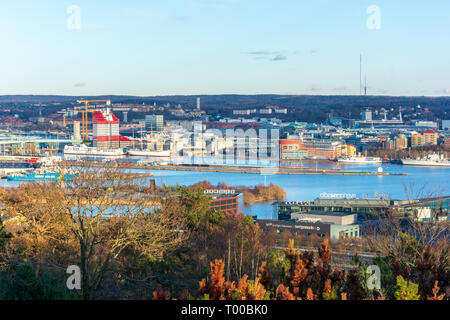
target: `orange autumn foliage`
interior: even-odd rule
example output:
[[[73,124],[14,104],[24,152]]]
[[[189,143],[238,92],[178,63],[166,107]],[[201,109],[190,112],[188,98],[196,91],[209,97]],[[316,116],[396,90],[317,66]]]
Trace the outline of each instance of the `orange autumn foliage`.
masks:
[[[320,248],[319,249],[319,257],[322,261],[326,262],[330,261],[332,254],[331,247],[330,249],[329,243],[329,239],[327,238],[325,238]]]
[[[265,286],[261,283],[262,277],[261,273],[266,273],[266,277],[268,272],[264,272],[264,268],[260,268],[261,272],[253,283],[248,282],[248,276],[244,275],[239,281],[237,285],[233,282],[225,281],[224,274],[225,264],[223,260],[216,260],[210,263],[210,270],[211,282],[207,283],[206,278],[199,282],[199,292],[202,296],[207,295],[210,300],[231,300],[233,297],[233,293],[237,294],[237,300],[264,300],[266,293]]]
[[[436,279],[434,287],[432,291],[433,292],[433,296],[431,296],[427,297],[427,300],[444,300],[445,294],[438,295],[440,288],[438,286],[438,282]]]
[[[153,292],[153,296],[154,300],[169,300],[170,298],[170,292],[168,291],[164,291],[162,287],[160,286],[158,286],[157,290]]]
[[[298,298],[296,297],[290,292],[289,287],[286,287],[282,284],[281,284],[277,287],[276,292],[276,300],[298,300]]]
[[[306,298],[306,300],[318,300],[317,297],[318,296],[314,294],[311,288],[308,288]]]

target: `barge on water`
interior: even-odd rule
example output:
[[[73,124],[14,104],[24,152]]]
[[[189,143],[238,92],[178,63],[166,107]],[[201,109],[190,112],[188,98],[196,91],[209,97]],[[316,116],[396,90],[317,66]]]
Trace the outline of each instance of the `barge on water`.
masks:
[[[19,174],[7,176],[7,180],[12,181],[60,181],[58,180],[67,181],[71,181],[76,175],[71,174],[53,173],[47,173],[39,174],[32,172],[34,173],[24,174]]]

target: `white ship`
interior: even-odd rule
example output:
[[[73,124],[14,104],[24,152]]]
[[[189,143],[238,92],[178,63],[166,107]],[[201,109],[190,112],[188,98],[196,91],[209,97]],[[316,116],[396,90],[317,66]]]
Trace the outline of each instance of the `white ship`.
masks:
[[[123,149],[103,150],[98,149],[93,147],[89,147],[83,144],[81,145],[69,146],[65,146],[64,149],[64,154],[71,155],[78,155],[99,156],[122,156],[125,154],[124,153]]]
[[[401,163],[404,165],[419,166],[431,166],[448,167],[450,166],[450,162],[448,159],[444,159],[443,155],[439,156],[438,154],[431,154],[426,157],[427,158],[407,159],[401,159]]]
[[[382,163],[382,159],[377,157],[349,157],[345,158],[340,158],[336,160],[339,162],[345,163],[364,164],[378,164]]]
[[[130,156],[152,157],[159,157],[166,158],[170,157],[170,151],[157,151],[143,150],[139,150],[136,149],[132,150],[127,150],[127,154]]]

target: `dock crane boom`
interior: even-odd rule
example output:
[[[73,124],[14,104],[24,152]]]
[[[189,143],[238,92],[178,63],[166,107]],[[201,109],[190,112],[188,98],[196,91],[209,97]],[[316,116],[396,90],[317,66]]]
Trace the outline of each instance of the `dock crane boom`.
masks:
[[[88,107],[89,103],[100,102],[106,102],[106,105],[111,105],[111,100],[90,100],[80,99],[82,100],[77,100],[77,103],[84,103],[85,105],[85,109],[86,110],[82,111],[82,137],[85,139],[83,140],[88,140],[88,111],[89,113]]]

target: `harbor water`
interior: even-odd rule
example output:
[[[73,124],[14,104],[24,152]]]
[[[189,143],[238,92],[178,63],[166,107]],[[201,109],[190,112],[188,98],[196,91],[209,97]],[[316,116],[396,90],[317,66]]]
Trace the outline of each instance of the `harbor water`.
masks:
[[[433,196],[435,197],[449,194],[450,168],[405,166],[392,164],[382,164],[383,171],[392,174],[406,173],[407,175],[397,176],[393,175],[383,176],[369,175],[365,176],[339,175],[335,176],[329,175],[279,175],[270,170],[265,173],[257,174],[229,173],[213,172],[156,170],[152,171],[156,180],[156,185],[190,185],[206,180],[214,184],[222,182],[234,187],[276,184],[281,186],[286,192],[286,201],[311,201],[325,193],[335,193],[339,194],[346,193],[354,194],[359,198],[378,198],[383,197],[393,199],[408,199]],[[344,171],[355,171],[376,172],[381,165],[363,164],[346,164],[311,162],[304,161],[301,166],[319,170],[334,169],[340,169]],[[272,203],[260,203],[244,208],[244,213],[248,215],[254,215],[262,219],[271,219],[273,211]],[[5,186],[18,186],[20,182],[1,180],[0,185]],[[134,173],[142,170],[133,170]]]

